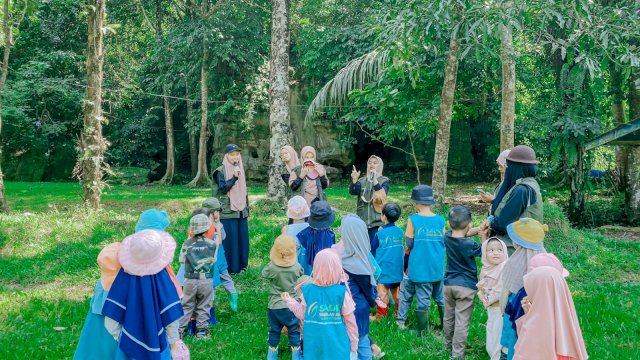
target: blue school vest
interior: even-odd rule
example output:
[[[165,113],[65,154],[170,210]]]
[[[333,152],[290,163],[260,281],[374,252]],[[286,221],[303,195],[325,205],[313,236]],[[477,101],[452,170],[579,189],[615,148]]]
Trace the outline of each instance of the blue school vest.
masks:
[[[322,360],[349,359],[350,351],[350,343],[347,332],[342,316],[342,308],[347,286],[339,284],[323,287],[311,283],[302,287],[302,291],[306,304],[303,332],[305,358],[311,360]]]
[[[403,276],[404,246],[403,248],[404,232],[399,226],[391,225],[393,226],[384,227],[378,231],[377,235],[379,242],[379,246],[376,252],[375,258],[381,269],[381,273],[377,281],[384,284],[397,283],[402,281]]]
[[[418,214],[414,214],[409,217],[414,229],[414,245],[409,257],[408,276],[410,281],[417,282],[433,282],[443,280],[444,276],[445,255],[444,234],[445,219],[440,216],[423,216]]]

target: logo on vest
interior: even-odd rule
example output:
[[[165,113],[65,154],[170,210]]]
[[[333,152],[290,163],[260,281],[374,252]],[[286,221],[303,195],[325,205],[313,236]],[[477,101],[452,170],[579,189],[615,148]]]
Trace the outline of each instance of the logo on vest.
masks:
[[[341,306],[334,304],[320,304],[316,301],[309,305],[306,312],[306,316],[310,319],[318,321],[331,321],[335,318],[341,316]]]

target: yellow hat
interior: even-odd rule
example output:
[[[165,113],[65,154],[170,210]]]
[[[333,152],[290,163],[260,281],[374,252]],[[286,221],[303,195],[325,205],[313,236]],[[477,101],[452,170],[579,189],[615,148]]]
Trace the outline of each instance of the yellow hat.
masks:
[[[542,224],[535,219],[527,218],[521,218],[521,219],[507,226],[507,232],[511,240],[515,243],[525,248],[535,250],[541,250],[544,248],[543,241],[544,243],[545,234],[549,229],[546,224]]]
[[[108,245],[103,248],[98,255],[97,262],[101,270],[101,275],[100,280],[104,290],[108,291],[110,288],[121,267],[118,256],[120,246],[120,242],[116,242]]]
[[[294,265],[297,261],[296,244],[294,238],[288,235],[279,235],[275,240],[270,252],[270,258],[273,263],[278,266],[283,267],[290,267]]]

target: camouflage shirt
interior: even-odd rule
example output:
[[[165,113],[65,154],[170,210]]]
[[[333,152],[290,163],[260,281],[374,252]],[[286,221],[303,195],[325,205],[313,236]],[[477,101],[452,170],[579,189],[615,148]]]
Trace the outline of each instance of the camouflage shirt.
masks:
[[[213,277],[213,267],[216,261],[216,246],[215,242],[202,236],[196,236],[185,241],[181,249],[179,257],[179,261],[185,264],[185,279],[208,279]]]

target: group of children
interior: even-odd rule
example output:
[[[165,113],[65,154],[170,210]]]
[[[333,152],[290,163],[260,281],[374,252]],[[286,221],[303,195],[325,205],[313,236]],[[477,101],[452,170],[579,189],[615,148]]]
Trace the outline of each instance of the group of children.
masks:
[[[400,205],[390,202],[383,205],[381,217],[384,224],[371,240],[366,223],[355,214],[343,215],[338,232],[340,243],[331,227],[337,216],[327,201],[314,201],[310,207],[301,195],[289,199],[287,211],[289,223],[275,240],[269,255],[271,261],[262,269],[262,276],[269,282],[267,359],[278,359],[278,343],[283,331],[287,333],[293,359],[379,359],[385,355],[371,338],[369,321],[388,316],[388,306],[395,304],[394,316],[399,329],[406,330],[410,307],[416,297],[415,319],[417,336],[430,334],[429,311],[432,298],[436,302],[446,345],[452,359],[464,359],[468,331],[476,296],[487,310],[486,349],[490,359],[586,359],[587,355],[570,291],[564,278],[569,275],[558,259],[544,250],[545,226],[535,220],[523,218],[507,227],[516,252],[509,256],[506,244],[498,238],[488,238],[486,229],[472,226],[472,214],[465,206],[453,206],[447,220],[431,211],[435,201],[430,186],[420,185],[413,189],[411,196],[417,211],[409,216],[404,230],[396,224],[401,215]],[[207,336],[209,326],[215,323],[214,288],[221,284],[229,294],[231,310],[237,311],[237,291],[227,270],[223,247],[224,229],[219,220],[220,203],[213,197],[192,213],[187,238],[179,253],[180,269],[176,277],[170,269],[177,243],[165,230],[169,223],[166,212],[148,210],[141,215],[135,233],[119,243],[109,244],[99,253],[98,264],[102,270],[74,359],[188,359],[188,350],[181,339],[190,333],[201,339]],[[476,259],[482,258],[482,269],[478,280]],[[371,251],[371,242],[376,242],[375,255]],[[480,244],[471,238],[480,234]]]
[[[325,201],[315,201],[309,208],[303,198],[295,197],[289,200],[287,213],[290,223],[276,239],[270,254],[271,261],[262,271],[270,286],[268,320],[269,324],[268,359],[277,359],[280,336],[283,329],[287,329],[293,359],[366,359],[378,359],[385,355],[373,341],[369,333],[369,321],[386,316],[392,299],[396,306],[395,318],[399,329],[406,329],[409,310],[415,297],[416,334],[421,337],[430,333],[429,311],[432,298],[436,302],[440,319],[437,329],[442,329],[450,359],[463,359],[476,296],[487,311],[486,336],[486,350],[491,360],[506,359],[588,359],[570,291],[564,278],[568,273],[557,258],[544,250],[544,238],[548,228],[534,219],[522,218],[507,227],[516,252],[509,256],[506,244],[497,237],[488,237],[489,231],[482,227],[472,227],[472,214],[465,206],[455,206],[450,209],[447,220],[431,211],[435,201],[430,186],[420,185],[413,189],[411,199],[415,204],[417,212],[409,216],[404,230],[395,223],[401,216],[401,208],[395,203],[384,204],[381,216],[383,223],[373,239],[369,239],[366,224],[354,214],[345,215],[339,228],[340,242],[336,244],[336,238],[331,228],[336,215]],[[479,280],[475,258],[481,258],[482,266]],[[371,244],[376,241],[375,257],[371,252]],[[481,241],[477,242],[471,238],[478,235]],[[375,307],[375,315],[370,316],[370,310]]]

